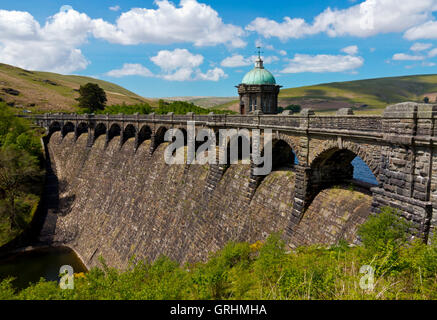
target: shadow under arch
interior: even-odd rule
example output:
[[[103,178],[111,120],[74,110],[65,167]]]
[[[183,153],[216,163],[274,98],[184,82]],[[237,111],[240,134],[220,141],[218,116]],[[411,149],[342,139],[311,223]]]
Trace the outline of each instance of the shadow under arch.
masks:
[[[47,141],[50,141],[52,134],[58,131],[61,131],[61,126],[59,122],[57,121],[53,121],[49,126],[48,133],[48,137]]]
[[[152,155],[159,146],[159,145],[163,143],[164,141],[165,134],[167,130],[167,128],[163,126],[162,126],[158,128],[153,136],[152,135],[151,154],[149,155]]]
[[[125,143],[127,141],[132,138],[135,138],[136,134],[136,129],[134,125],[130,124],[124,128],[122,139],[120,142],[120,147],[122,147]]]
[[[94,134],[92,142],[94,143],[100,136],[105,135],[106,135],[107,131],[106,125],[104,123],[100,123],[95,127]]]
[[[150,127],[146,125],[144,126],[142,126],[138,134],[138,137],[136,145],[136,151],[142,143],[147,140],[151,140],[152,136],[152,131]]]
[[[62,128],[61,133],[62,131],[62,138],[65,138],[66,135],[71,132],[74,132],[75,128],[74,124],[71,122],[67,122],[67,124],[66,122]]]
[[[121,136],[121,130],[122,132],[120,125],[119,125],[115,123],[114,124],[113,123],[108,131],[107,138],[107,140],[105,146],[106,147],[108,146],[111,141],[111,140],[117,136]]]
[[[265,178],[270,174],[275,171],[283,170],[286,171],[294,171],[295,165],[299,164],[298,158],[292,147],[285,140],[279,139],[274,139],[268,143],[272,144],[271,145],[272,155],[272,165],[271,172],[266,175],[255,175],[254,170],[257,167],[261,167],[265,164],[258,164],[260,165],[253,164],[251,174],[251,182],[249,186],[249,194],[251,199],[253,197],[257,189]],[[264,157],[265,147],[263,146],[261,153],[261,157]]]
[[[76,142],[82,134],[88,133],[88,124],[84,122],[80,122],[76,129],[76,138],[75,136]]]
[[[375,184],[365,182],[354,179],[354,167],[353,162],[359,155],[353,151],[347,149],[331,148],[321,153],[314,159],[310,165],[308,184],[306,192],[306,204],[308,206],[320,191],[335,185],[347,183],[357,185],[368,190]],[[373,167],[373,169],[362,159],[363,165],[367,166],[370,172],[372,172],[375,181],[377,181],[377,173]]]

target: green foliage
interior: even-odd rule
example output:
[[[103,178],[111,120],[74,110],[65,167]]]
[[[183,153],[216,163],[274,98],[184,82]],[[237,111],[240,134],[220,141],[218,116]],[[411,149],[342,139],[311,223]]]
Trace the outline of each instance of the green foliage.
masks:
[[[104,90],[100,88],[98,84],[92,83],[88,83],[80,86],[79,92],[80,96],[77,99],[79,107],[84,108],[88,111],[92,113],[98,110],[103,110],[107,101],[106,94]]]
[[[103,110],[96,112],[98,114],[118,114],[122,113],[123,114],[127,114],[131,115],[136,113],[143,114],[148,114],[154,111],[153,110],[153,109],[149,104],[145,103],[141,103],[143,104],[129,105],[124,104],[120,105],[114,105],[108,106]]]
[[[29,124],[23,119],[15,117],[5,104],[0,103],[0,245],[1,245],[11,240],[21,232],[27,225],[30,222],[38,202],[42,186],[42,147],[40,141],[40,135],[35,131],[30,129]]]
[[[329,248],[317,246],[303,246],[287,253],[286,246],[279,234],[273,234],[264,241],[253,244],[231,242],[222,249],[215,253],[205,262],[182,265],[162,256],[152,263],[145,261],[134,263],[124,271],[108,267],[104,260],[100,260],[102,266],[91,269],[87,274],[75,274],[74,290],[61,290],[56,282],[47,282],[42,280],[19,292],[14,291],[9,279],[0,283],[0,299],[78,299],[82,300],[97,299],[437,299],[437,235],[429,246],[420,241],[406,242],[404,236],[399,233],[404,230],[402,219],[392,209],[384,209],[380,215],[369,219],[360,229],[364,245],[352,247],[343,242]],[[376,272],[373,290],[360,289],[360,280],[363,275],[358,272],[363,265],[369,265],[382,272]],[[396,252],[396,271],[380,268],[389,251]],[[384,240],[390,246],[388,252],[381,244]]]
[[[291,104],[284,108],[282,107],[278,107],[278,112],[280,113],[286,110],[289,110],[293,112],[294,113],[300,113],[301,109],[301,106],[299,105]]]
[[[181,101],[176,101],[169,103],[166,102],[161,99],[158,107],[155,111],[156,114],[166,114],[170,112],[177,114],[183,115],[189,112],[192,112],[196,114],[210,114],[211,110],[203,108],[197,106],[192,103]],[[232,112],[225,110],[214,110],[214,114],[227,114]]]

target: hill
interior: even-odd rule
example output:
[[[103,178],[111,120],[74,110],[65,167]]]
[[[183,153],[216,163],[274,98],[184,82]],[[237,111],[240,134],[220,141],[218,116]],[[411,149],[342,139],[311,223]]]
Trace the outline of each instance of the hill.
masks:
[[[392,104],[407,101],[423,101],[425,96],[429,97],[431,102],[437,101],[437,75],[414,75],[412,76],[394,77],[370,79],[345,82],[338,82],[293,88],[285,89],[281,90],[278,104],[283,107],[292,104],[300,104],[303,108],[310,107],[319,112],[331,112],[344,107],[352,107],[357,110],[357,114],[364,113],[381,113],[386,106]],[[238,101],[236,97],[235,100],[213,107],[219,109],[225,109],[238,110]]]
[[[89,82],[95,83],[105,90],[108,101],[107,105],[127,103],[132,104],[150,101],[132,92],[112,83],[89,77],[70,75],[63,75],[54,73],[34,71],[30,71],[4,64],[0,64],[0,99],[14,105],[17,109],[26,109],[35,113],[42,112],[60,112],[58,111],[72,112],[77,111],[77,102],[75,99],[80,95],[77,91],[80,86]]]

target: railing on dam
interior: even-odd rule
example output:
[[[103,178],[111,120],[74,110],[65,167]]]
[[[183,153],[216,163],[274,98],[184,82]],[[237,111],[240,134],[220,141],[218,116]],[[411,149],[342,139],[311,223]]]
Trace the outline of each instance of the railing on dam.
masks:
[[[29,118],[39,122],[50,122],[59,121],[64,123],[71,122],[96,122],[144,123],[181,124],[185,124],[189,121],[193,121],[198,125],[213,127],[257,128],[268,128],[286,130],[320,132],[345,132],[375,136],[382,136],[382,116],[359,116],[353,115],[317,116],[313,114],[305,115],[301,114],[293,115],[218,115],[214,114],[204,115],[186,114],[188,115],[176,115],[172,114],[164,115],[157,115],[153,114],[143,115],[136,114],[132,115],[117,114],[119,115],[69,114],[59,114],[23,115],[19,117]]]

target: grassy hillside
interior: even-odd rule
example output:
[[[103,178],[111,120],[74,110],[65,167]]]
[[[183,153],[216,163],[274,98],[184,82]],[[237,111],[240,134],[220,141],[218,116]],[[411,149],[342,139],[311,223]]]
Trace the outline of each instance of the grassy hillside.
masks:
[[[279,105],[284,107],[291,104],[298,104],[304,107],[310,107],[317,111],[326,112],[331,112],[344,107],[352,107],[357,110],[357,114],[372,113],[379,114],[387,105],[407,101],[422,101],[425,96],[429,97],[431,102],[436,101],[437,95],[437,75],[417,75],[409,76],[371,79],[346,82],[339,82],[294,88],[282,89],[279,96]],[[213,107],[219,109],[228,109],[235,110],[238,106],[238,100],[236,100]]]
[[[119,86],[112,83],[88,77],[69,75],[64,75],[46,72],[30,71],[4,64],[0,64],[0,99],[9,103],[13,103],[17,109],[26,109],[35,112],[57,112],[61,111],[72,112],[77,110],[77,101],[75,100],[79,95],[77,91],[80,86],[89,82],[96,83],[105,90],[108,100],[108,105],[125,103],[128,104],[134,104],[147,101],[147,100]]]

